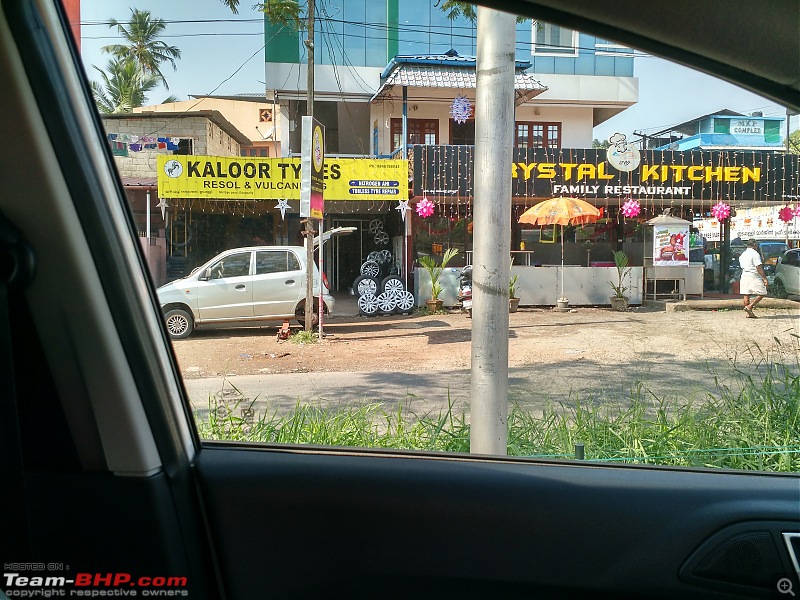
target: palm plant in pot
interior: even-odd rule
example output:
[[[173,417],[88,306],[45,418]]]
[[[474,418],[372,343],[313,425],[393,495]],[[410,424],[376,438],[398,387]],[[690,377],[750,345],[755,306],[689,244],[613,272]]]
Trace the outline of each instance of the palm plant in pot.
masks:
[[[517,312],[518,307],[520,300],[516,295],[516,288],[519,275],[512,275],[509,281],[509,308],[510,312]]]
[[[443,302],[439,297],[443,290],[442,286],[439,282],[440,277],[444,269],[451,259],[458,254],[457,248],[449,248],[443,255],[441,263],[439,263],[431,256],[424,256],[419,259],[419,263],[427,272],[431,281],[431,298],[426,301],[426,306],[432,313],[441,310]]]
[[[610,298],[612,309],[620,311],[625,310],[628,304],[629,297],[624,294],[629,288],[623,285],[623,281],[625,277],[632,270],[629,266],[629,259],[624,251],[614,251],[614,260],[617,273],[617,279],[616,283],[612,281],[609,283],[615,293]]]

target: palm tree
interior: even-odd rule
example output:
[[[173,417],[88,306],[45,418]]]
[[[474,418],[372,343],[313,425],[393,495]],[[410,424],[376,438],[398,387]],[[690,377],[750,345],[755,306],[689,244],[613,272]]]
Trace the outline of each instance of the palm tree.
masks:
[[[160,69],[160,64],[166,62],[171,63],[175,70],[175,60],[180,58],[181,52],[177,47],[168,45],[159,39],[166,27],[164,20],[159,18],[152,18],[150,12],[131,8],[131,18],[129,23],[125,24],[121,23],[115,19],[110,19],[110,27],[116,27],[128,44],[116,44],[103,47],[102,51],[112,54],[116,58],[120,60],[131,58],[142,72],[154,76],[168,89],[168,85]]]
[[[303,29],[305,23],[301,18],[301,8],[298,0],[266,0],[265,2],[255,4],[253,8],[264,13],[269,21],[274,24],[291,26],[298,30]],[[239,0],[221,0],[222,4],[230,9],[233,14],[238,14],[238,10]]]
[[[103,80],[102,84],[94,81],[90,84],[99,111],[104,114],[121,113],[131,112],[133,108],[143,106],[146,101],[146,93],[156,87],[159,82],[159,78],[151,74],[143,73],[132,58],[110,60],[105,71],[93,66],[100,74]]]

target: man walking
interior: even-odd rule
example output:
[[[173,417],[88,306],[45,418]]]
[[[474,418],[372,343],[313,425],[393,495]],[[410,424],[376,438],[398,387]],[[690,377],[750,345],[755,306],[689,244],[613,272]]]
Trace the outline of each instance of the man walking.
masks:
[[[739,262],[742,272],[740,283],[740,292],[743,296],[744,309],[747,318],[757,318],[752,309],[758,304],[767,293],[767,285],[768,281],[763,269],[761,257],[757,249],[759,244],[754,238],[748,241],[747,248],[739,257]],[[749,300],[751,295],[756,296],[752,302]]]

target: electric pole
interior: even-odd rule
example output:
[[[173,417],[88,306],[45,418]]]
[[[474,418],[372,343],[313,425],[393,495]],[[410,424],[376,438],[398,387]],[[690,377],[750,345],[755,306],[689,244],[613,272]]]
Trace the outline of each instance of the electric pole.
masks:
[[[511,171],[514,123],[515,63],[515,16],[483,7],[477,7],[477,69],[475,155],[475,177],[472,353],[471,360],[471,419],[470,452],[483,454],[507,455],[509,300],[511,208]]]
[[[305,326],[305,331],[313,331],[314,304],[313,299],[313,274],[314,270],[313,253],[314,224],[310,215],[306,217],[305,226],[306,254],[307,254],[306,281]],[[313,117],[314,91],[314,28],[315,0],[308,0],[308,13],[307,17],[308,27],[308,34],[305,43],[307,51],[307,94],[306,115]]]

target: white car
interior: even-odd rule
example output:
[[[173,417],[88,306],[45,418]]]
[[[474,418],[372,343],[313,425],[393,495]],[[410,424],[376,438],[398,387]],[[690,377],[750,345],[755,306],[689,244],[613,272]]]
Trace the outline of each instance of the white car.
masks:
[[[299,246],[258,246],[227,250],[193,271],[188,277],[176,280],[157,289],[157,294],[170,336],[175,339],[187,338],[195,327],[210,324],[252,325],[264,322],[295,319],[304,325],[306,290],[306,249]],[[326,278],[323,274],[323,314],[333,315],[334,299],[330,296]],[[318,294],[320,275],[314,264],[314,291]],[[317,294],[314,305],[315,321],[318,302]]]
[[[774,282],[775,294],[779,297],[784,297],[788,294],[793,295],[800,295],[800,248],[796,248],[786,252],[779,258],[775,268]]]

